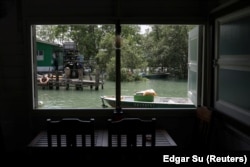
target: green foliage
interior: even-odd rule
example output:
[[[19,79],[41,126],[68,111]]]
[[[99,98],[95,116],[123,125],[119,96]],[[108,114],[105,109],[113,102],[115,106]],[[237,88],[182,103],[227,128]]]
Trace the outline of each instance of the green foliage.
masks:
[[[173,74],[179,78],[186,79],[187,77],[188,45],[188,31],[194,26],[176,25],[155,25],[151,26],[151,30],[145,34],[140,34],[140,27],[137,25],[122,25],[121,38],[121,81],[129,81],[140,80],[141,78],[137,73],[138,69],[145,69],[149,67],[153,73],[155,68],[161,67],[163,69],[167,68],[169,73]],[[113,25],[41,25],[37,27],[37,38],[46,41],[53,42],[58,41],[61,43],[68,41],[74,41],[77,45],[79,52],[84,55],[84,60],[95,60],[96,64],[107,73],[109,80],[115,80],[115,26]]]
[[[187,78],[188,48],[188,32],[191,26],[179,25],[154,25],[151,32],[145,37],[144,46],[144,50],[146,54],[149,66],[152,67],[159,67],[159,66],[163,68],[167,67],[169,73],[173,74],[179,78],[185,79]]]
[[[121,81],[138,81],[143,79],[142,77],[137,74],[139,73],[132,73],[129,69],[125,68],[122,68],[121,71]],[[108,80],[113,81],[117,80],[116,79],[116,72],[115,68],[116,70],[115,63],[115,59],[113,56],[107,66],[107,71],[106,71],[108,75]]]
[[[102,68],[106,69],[108,65],[111,60],[111,59],[115,57],[114,40],[114,35],[110,33],[106,33],[103,37],[100,42],[100,47],[99,51],[96,56],[95,59],[96,57],[97,62]]]
[[[56,30],[56,26],[54,25],[40,25],[36,26],[36,38],[37,38],[44,41],[51,42],[55,42],[57,38],[55,34]]]
[[[142,80],[142,77],[137,74],[138,73],[133,73],[129,70],[125,68],[122,68],[121,71],[121,81],[128,81],[126,82],[137,81]]]
[[[124,25],[122,28],[122,32],[121,61],[121,65],[123,70],[121,72],[121,80],[124,81],[129,81],[140,80],[140,76],[139,78],[135,72],[134,74],[134,69],[142,68],[143,67],[145,68],[147,64],[146,60],[144,59],[141,44],[141,36],[139,33],[139,27],[137,26],[132,26]],[[105,69],[107,69],[108,76],[109,80],[115,80],[115,37],[113,33],[114,32],[107,32],[103,37],[101,41],[100,42],[100,48],[99,52],[96,57],[98,59],[98,63]],[[130,70],[130,73],[126,72]]]
[[[70,34],[71,38],[77,45],[80,53],[83,53],[85,60],[90,60],[91,58],[95,58],[95,57],[99,50],[99,46],[101,38],[101,31],[98,25],[80,25],[82,26],[76,25],[71,25],[71,31],[72,33]]]
[[[108,80],[115,81],[116,79],[116,73],[114,72],[116,72],[115,68],[116,70],[115,63],[115,59],[113,56],[107,64],[106,71],[108,78]]]

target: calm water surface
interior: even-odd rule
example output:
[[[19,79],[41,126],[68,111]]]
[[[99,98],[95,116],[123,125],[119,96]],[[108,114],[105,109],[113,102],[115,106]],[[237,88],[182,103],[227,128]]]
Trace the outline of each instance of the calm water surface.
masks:
[[[38,101],[42,101],[43,104],[38,109],[61,109],[70,108],[74,109],[81,108],[102,108],[102,102],[99,96],[106,95],[115,95],[115,82],[105,81],[103,90],[100,86],[98,90],[92,90],[88,87],[84,87],[83,90],[76,90],[73,86],[68,90],[65,89],[65,87],[61,87],[60,90],[54,90],[56,89],[50,90],[46,89],[44,90],[40,88],[38,90]],[[187,81],[179,80],[162,80],[156,79],[158,80],[150,80],[134,82],[121,82],[121,95],[133,95],[137,91],[148,89],[154,89],[158,96],[177,97],[187,97]]]

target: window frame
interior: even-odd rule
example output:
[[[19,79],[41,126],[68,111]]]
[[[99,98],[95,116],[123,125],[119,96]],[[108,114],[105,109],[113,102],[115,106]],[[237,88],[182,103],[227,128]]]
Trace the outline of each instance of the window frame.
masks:
[[[44,21],[38,21],[32,22],[34,21],[29,21],[28,27],[29,26],[28,30],[30,35],[30,44],[34,46],[30,46],[31,54],[31,76],[34,76],[30,79],[32,80],[31,84],[32,90],[32,107],[31,105],[32,110],[41,110],[36,107],[38,106],[37,93],[35,90],[36,89],[36,85],[34,80],[36,72],[34,66],[36,66],[36,61],[34,58],[34,54],[33,56],[34,51],[32,52],[36,47],[35,48],[34,40],[36,37],[34,36],[34,32],[36,31],[33,25],[42,25],[51,24],[50,22]],[[89,108],[75,109],[74,108],[70,109],[46,109],[49,110],[82,110],[86,111],[97,110],[116,110],[120,111],[121,109],[120,104],[120,100],[119,98],[121,94],[120,75],[120,60],[116,53],[116,75],[117,79],[116,84],[116,93],[117,101],[116,108],[112,108],[106,109],[105,108],[101,109],[93,109]],[[198,68],[199,73],[197,86],[197,104],[200,105],[201,101],[200,97],[201,93],[202,86],[200,80],[201,74],[201,70],[202,64],[201,66],[201,61],[199,61]],[[119,36],[120,32],[119,28],[123,23],[122,24],[118,21],[119,22],[97,23],[88,23],[80,21],[74,24],[112,24],[116,26],[115,33],[116,36]],[[148,109],[143,108],[143,110],[174,110],[172,109],[165,108],[155,109],[157,108]],[[61,23],[62,22],[59,23],[55,21],[53,24],[70,24],[70,22],[66,23],[65,22]],[[136,109],[122,108],[122,110],[140,110],[140,108]],[[181,107],[176,110],[192,110],[194,109],[190,109],[182,108]],[[153,23],[150,23],[144,24],[138,23],[138,25],[149,25]],[[199,23],[194,25],[199,25],[205,27],[205,24],[203,24]],[[161,23],[159,24],[168,25],[172,25],[169,23]],[[119,55],[120,50],[121,49],[116,49],[116,51]],[[204,56],[204,52],[202,50],[202,57]],[[128,24],[136,24],[134,23],[125,23]],[[205,44],[203,39],[203,44],[201,45],[205,45]],[[189,25],[191,24],[187,24],[185,25]]]
[[[44,50],[37,50],[37,60],[39,61],[43,61],[44,59]],[[38,58],[39,56],[39,60]],[[43,54],[40,54],[41,53]]]
[[[229,14],[219,17],[215,20],[215,47],[214,68],[215,66],[214,75],[214,108],[221,113],[225,114],[225,115],[235,119],[238,121],[250,126],[249,117],[250,119],[249,111],[234,104],[225,100],[225,102],[223,99],[219,99],[219,81],[220,75],[219,73],[220,69],[224,69],[229,70],[245,72],[246,71],[250,72],[250,65],[246,66],[247,62],[249,62],[249,55],[237,55],[237,57],[229,55],[225,55],[224,57],[221,57],[220,50],[220,26],[234,21],[238,21],[238,20],[246,17],[250,17],[250,8],[248,7],[233,12]]]

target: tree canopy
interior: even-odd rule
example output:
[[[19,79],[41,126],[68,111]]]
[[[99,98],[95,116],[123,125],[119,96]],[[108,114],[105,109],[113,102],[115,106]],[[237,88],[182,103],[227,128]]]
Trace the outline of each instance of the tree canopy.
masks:
[[[153,72],[155,69],[160,67],[163,72],[166,68],[169,73],[173,74],[179,78],[186,79],[187,75],[188,47],[188,32],[194,26],[182,25],[151,25],[150,30],[143,34],[140,33],[140,25],[122,25],[121,36],[121,79],[125,81],[136,80],[138,79],[138,72],[145,71],[150,68],[149,72]],[[84,60],[95,60],[95,64],[99,66],[102,71],[106,72],[110,80],[115,80],[115,25],[38,25],[36,29],[37,38],[41,40],[63,44],[64,42],[71,41],[75,42],[80,53],[84,55]]]

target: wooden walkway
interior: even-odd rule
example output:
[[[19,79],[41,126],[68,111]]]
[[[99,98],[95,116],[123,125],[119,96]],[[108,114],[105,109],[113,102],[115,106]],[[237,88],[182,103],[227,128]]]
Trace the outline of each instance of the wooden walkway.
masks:
[[[83,87],[90,87],[90,89],[93,89],[94,86],[95,90],[98,90],[100,85],[103,90],[103,88],[104,82],[100,80],[98,84],[95,80],[86,80],[72,79],[68,79],[60,78],[57,80],[55,78],[49,79],[49,81],[45,83],[40,82],[39,78],[37,81],[37,85],[43,88],[44,89],[58,89],[63,88],[67,90],[71,87],[72,87],[76,88],[76,90],[83,90]]]

